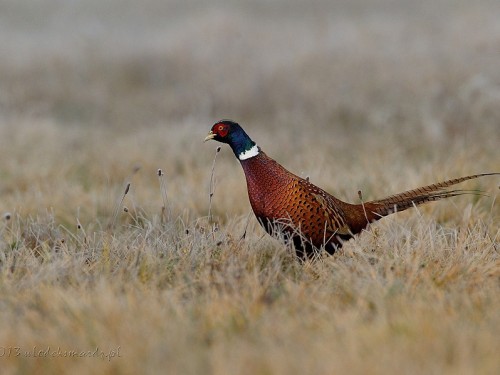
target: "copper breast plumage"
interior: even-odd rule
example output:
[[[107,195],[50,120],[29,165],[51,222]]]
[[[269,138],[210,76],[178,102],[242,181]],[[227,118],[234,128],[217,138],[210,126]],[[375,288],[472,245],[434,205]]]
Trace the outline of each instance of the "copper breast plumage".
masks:
[[[335,198],[310,182],[291,173],[262,152],[255,157],[241,162],[246,178],[250,203],[254,212],[257,217],[268,230],[271,224],[281,224],[290,235],[302,235],[304,241],[309,241],[317,248],[326,243],[333,242],[338,243],[336,236],[350,236],[349,228],[346,222],[346,216],[342,207],[345,203]]]

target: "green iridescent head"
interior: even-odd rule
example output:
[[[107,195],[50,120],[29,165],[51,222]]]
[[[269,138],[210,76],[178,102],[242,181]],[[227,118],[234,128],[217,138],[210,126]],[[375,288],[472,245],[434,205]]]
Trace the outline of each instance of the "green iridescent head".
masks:
[[[260,151],[258,146],[250,138],[238,123],[230,120],[220,120],[213,125],[210,132],[205,139],[205,141],[210,140],[215,140],[229,145],[238,159],[245,160],[257,155]]]

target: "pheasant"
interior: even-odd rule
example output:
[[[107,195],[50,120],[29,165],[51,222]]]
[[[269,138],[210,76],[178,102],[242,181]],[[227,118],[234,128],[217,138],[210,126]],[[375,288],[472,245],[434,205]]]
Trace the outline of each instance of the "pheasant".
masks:
[[[272,235],[282,233],[287,241],[292,241],[298,258],[306,258],[318,254],[318,250],[323,248],[332,255],[343,243],[362,231],[368,224],[392,213],[401,211],[424,203],[468,193],[463,190],[450,190],[446,188],[468,180],[490,175],[499,175],[500,173],[485,173],[462,177],[422,187],[384,198],[359,204],[350,204],[338,199],[310,182],[290,172],[274,160],[266,155],[246,133],[239,124],[230,120],[221,120],[214,124],[204,141],[215,140],[229,145],[240,162],[245,175],[250,203],[256,217],[268,233]]]

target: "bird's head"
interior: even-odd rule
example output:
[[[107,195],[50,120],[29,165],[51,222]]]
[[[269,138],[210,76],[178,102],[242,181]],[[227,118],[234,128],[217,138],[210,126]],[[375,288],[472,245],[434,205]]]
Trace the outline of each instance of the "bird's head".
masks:
[[[205,141],[212,140],[212,139],[221,142],[230,144],[233,139],[239,137],[242,133],[246,135],[240,125],[233,121],[229,120],[220,120],[213,125],[210,132],[205,139]]]
[[[220,120],[213,125],[208,135],[206,136],[205,141],[211,140],[215,140],[223,143],[227,143],[232,149],[235,154],[241,161],[257,155],[260,151],[259,147],[254,143],[238,123],[230,120]]]

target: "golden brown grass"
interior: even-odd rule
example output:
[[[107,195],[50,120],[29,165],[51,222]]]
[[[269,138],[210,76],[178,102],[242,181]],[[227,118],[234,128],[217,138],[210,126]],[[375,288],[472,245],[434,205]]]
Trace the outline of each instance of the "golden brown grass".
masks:
[[[212,205],[213,223],[208,220],[211,168],[216,145],[201,143],[213,122],[223,116],[237,119],[266,152],[288,168],[344,200],[373,199],[429,183],[468,174],[500,171],[499,98],[500,77],[495,53],[500,32],[489,1],[397,2],[318,2],[306,7],[299,1],[227,5],[150,1],[136,5],[110,7],[102,2],[4,2],[0,7],[2,46],[0,108],[0,366],[1,374],[52,373],[306,374],[497,374],[500,370],[500,228],[498,177],[484,178],[462,186],[487,192],[487,197],[465,196],[439,202],[386,218],[371,227],[334,256],[302,264],[295,260],[290,248],[264,234],[250,213],[243,173],[227,146],[218,154]],[[170,217],[162,215],[166,188]],[[50,27],[37,17],[55,15]],[[128,182],[131,189],[119,204]],[[160,185],[158,168],[165,174]]]

